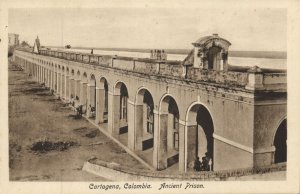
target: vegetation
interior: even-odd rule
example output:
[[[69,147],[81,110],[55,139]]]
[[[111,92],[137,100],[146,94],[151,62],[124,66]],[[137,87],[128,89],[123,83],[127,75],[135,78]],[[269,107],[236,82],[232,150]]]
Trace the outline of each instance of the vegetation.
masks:
[[[31,46],[27,43],[29,42],[23,41],[22,41],[21,44],[22,47],[29,47]]]

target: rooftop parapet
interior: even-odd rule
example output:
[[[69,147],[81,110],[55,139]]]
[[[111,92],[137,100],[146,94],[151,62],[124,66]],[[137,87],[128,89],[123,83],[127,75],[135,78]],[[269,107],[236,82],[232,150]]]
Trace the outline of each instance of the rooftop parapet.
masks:
[[[99,55],[83,53],[59,51],[43,49],[44,50],[40,50],[40,54],[26,51],[27,54],[32,55],[40,55],[53,57],[62,59],[69,60],[91,65],[100,66],[104,66],[143,74],[165,76],[197,82],[218,84],[223,87],[231,87],[242,88],[250,91],[259,90],[275,90],[286,91],[286,72],[278,71],[272,71],[255,67],[252,68],[248,67],[239,67],[239,71],[233,68],[234,71],[229,70],[233,67],[228,66],[228,71],[215,70],[211,69],[196,68],[191,65],[186,65],[180,61],[160,60],[145,58],[138,58],[104,55]],[[193,52],[192,53],[188,56],[192,56]]]

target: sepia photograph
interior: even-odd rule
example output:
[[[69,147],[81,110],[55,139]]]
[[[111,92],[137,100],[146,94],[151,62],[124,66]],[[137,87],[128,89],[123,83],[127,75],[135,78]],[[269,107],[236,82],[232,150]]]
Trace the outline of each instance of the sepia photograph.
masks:
[[[202,6],[198,3],[182,6],[168,5],[167,1],[142,2],[137,6],[131,1],[126,7],[116,4],[109,6],[98,5],[93,7],[77,6],[11,7],[7,9],[7,35],[8,119],[8,163],[8,181],[15,184],[26,183],[68,183],[85,182],[86,191],[111,192],[145,192],[183,192],[198,193],[204,191],[208,183],[221,183],[282,182],[287,181],[287,170],[290,166],[290,127],[288,120],[288,67],[287,63],[288,49],[288,11],[286,7],[250,6]]]

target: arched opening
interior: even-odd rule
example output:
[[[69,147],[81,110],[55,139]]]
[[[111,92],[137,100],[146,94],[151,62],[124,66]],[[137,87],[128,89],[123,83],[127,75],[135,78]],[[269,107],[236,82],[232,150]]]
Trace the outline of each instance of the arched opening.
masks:
[[[70,87],[70,96],[69,94],[71,101],[74,101],[75,97],[75,73],[73,68],[71,71]]]
[[[62,86],[61,91],[61,95],[64,99],[65,93],[65,77],[64,72],[65,74],[65,70],[64,66],[62,66],[61,79],[61,86]]]
[[[105,78],[104,85],[104,93],[105,91],[104,96],[104,122],[106,122],[107,124],[108,120],[108,84],[106,79]]]
[[[57,84],[58,75],[57,74],[57,70],[55,67],[56,72],[55,70],[54,83],[54,89],[57,94],[58,87]]]
[[[179,110],[176,102],[174,98],[170,96],[165,96],[162,100],[160,110],[160,146],[159,151],[161,167],[159,168],[166,168],[173,165],[174,164],[178,163],[179,157]]]
[[[206,171],[213,171],[213,151],[214,147],[213,136],[214,129],[213,122],[211,115],[206,107],[200,104],[195,104],[197,105],[192,106],[188,114],[188,122],[189,124],[187,128],[187,160],[186,162],[187,166],[187,170],[193,170],[195,166],[195,160],[199,160],[202,164],[199,170]]]
[[[118,82],[115,86],[114,93],[114,97],[113,104],[115,111],[114,109],[113,116],[114,120],[113,129],[113,135],[114,135],[125,145],[127,145],[128,141],[128,97],[128,92],[127,88],[125,84],[121,82]]]
[[[123,82],[120,87],[120,107],[119,111],[120,115],[120,134],[129,132],[128,131],[128,122],[127,124],[128,114],[127,116],[128,111],[127,110],[128,106],[127,102],[128,98],[128,93],[127,88]]]
[[[154,135],[155,131],[154,130],[154,125],[156,121],[154,119],[154,103],[153,98],[149,90],[143,88],[139,90],[138,91],[136,95],[135,108],[135,143],[134,148],[141,157],[150,164],[154,163],[153,162],[153,155]]]
[[[80,84],[81,78],[80,71],[77,71],[77,75],[75,81],[75,88],[74,86],[75,90],[74,94],[75,96],[75,106],[79,106],[78,105],[80,101]]]
[[[153,148],[154,128],[154,115],[153,111],[154,107],[154,104],[152,96],[148,90],[146,89],[142,89],[138,91],[136,98],[136,105],[135,109],[136,113],[136,120],[135,124],[136,134],[136,150],[141,150],[141,151]]]
[[[275,151],[274,156],[274,163],[279,163],[288,161],[287,160],[287,143],[286,145],[287,137],[287,119],[284,119],[279,126],[276,132],[274,140]]]
[[[82,78],[81,77],[80,88],[80,102],[82,106],[83,115],[84,114],[88,113],[87,112],[88,103],[87,100],[87,85],[88,79],[87,74],[88,73],[84,72]]]
[[[106,78],[102,77],[100,80],[99,84],[97,87],[99,88],[98,92],[97,96],[98,94],[97,105],[96,103],[97,109],[96,120],[98,124],[101,123],[107,123],[108,121],[108,83]]]
[[[90,118],[95,119],[96,113],[96,79],[94,75],[92,74],[90,77],[88,85],[87,93],[88,95],[88,107],[87,116]]]
[[[219,66],[220,68],[221,56],[221,52],[222,48],[220,47],[214,46],[210,48],[209,49],[209,50],[207,54],[208,56],[208,69],[216,69],[214,70],[220,69]]]
[[[65,77],[66,75],[65,83],[66,81],[65,90],[65,96],[66,100],[67,100],[71,99],[69,98],[70,94],[70,83],[71,85],[70,80],[70,74],[69,69],[67,66],[66,71]]]

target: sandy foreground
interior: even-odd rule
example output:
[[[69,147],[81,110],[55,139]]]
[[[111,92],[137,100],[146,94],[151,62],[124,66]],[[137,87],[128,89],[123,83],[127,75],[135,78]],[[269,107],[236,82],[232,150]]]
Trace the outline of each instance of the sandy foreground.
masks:
[[[9,173],[11,181],[107,181],[107,179],[90,174],[81,170],[84,162],[93,157],[95,157],[104,161],[118,163],[130,167],[143,169],[144,167],[115,143],[104,135],[96,128],[84,119],[75,119],[73,111],[40,85],[35,82],[22,71],[17,70],[14,65],[9,65]]]

